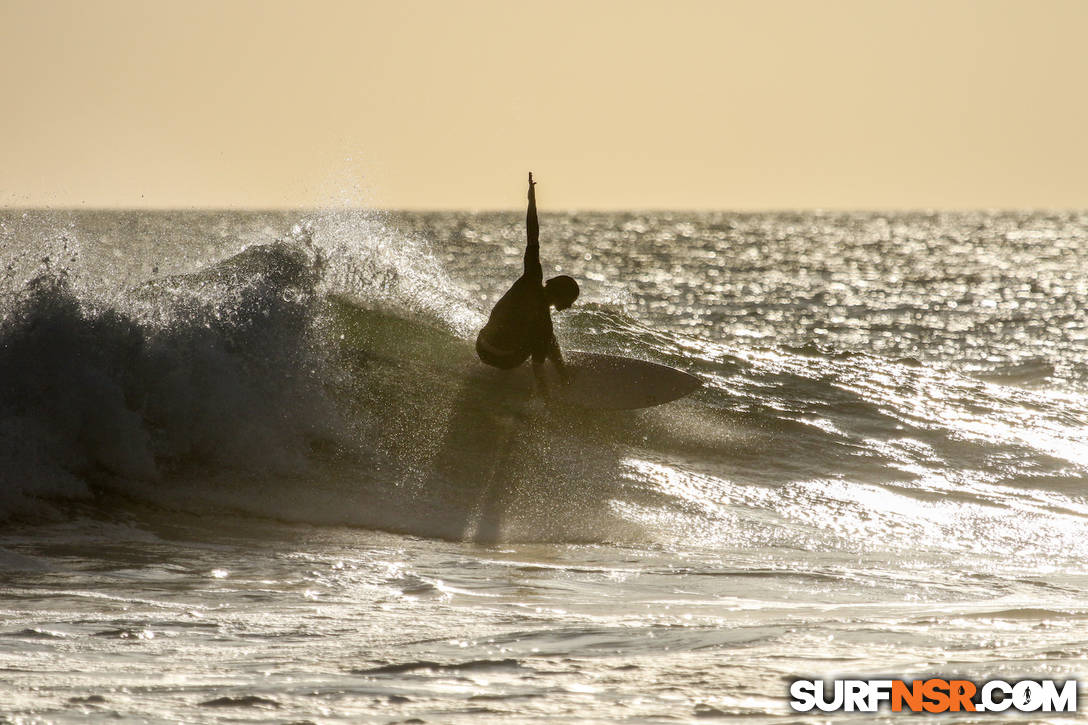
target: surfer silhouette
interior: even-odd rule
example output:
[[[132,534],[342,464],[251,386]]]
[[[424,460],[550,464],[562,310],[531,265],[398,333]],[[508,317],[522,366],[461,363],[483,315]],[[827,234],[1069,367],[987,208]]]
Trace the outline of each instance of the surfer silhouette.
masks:
[[[533,177],[530,171],[526,220],[527,236],[523,273],[495,305],[486,324],[477,337],[476,348],[479,357],[484,363],[502,369],[514,369],[531,356],[535,376],[541,393],[547,393],[542,367],[550,359],[562,380],[569,380],[558,343],[554,334],[550,312],[551,307],[561,310],[568,309],[579,296],[579,286],[573,278],[563,275],[551,278],[543,283],[543,272],[539,257],[539,230]]]

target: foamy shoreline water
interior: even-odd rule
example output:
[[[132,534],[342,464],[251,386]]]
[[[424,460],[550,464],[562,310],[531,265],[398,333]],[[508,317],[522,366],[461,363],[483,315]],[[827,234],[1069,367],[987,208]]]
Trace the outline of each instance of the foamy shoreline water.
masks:
[[[1088,409],[1083,351],[1088,328],[1088,219],[1082,214],[581,214],[542,216],[545,267],[583,279],[583,300],[556,320],[563,344],[661,361],[700,375],[705,387],[686,401],[632,414],[570,412],[501,397],[476,378],[469,338],[488,306],[517,271],[523,238],[519,215],[75,212],[47,214],[0,213],[5,267],[0,352],[0,598],[0,712],[11,720],[295,721],[686,720],[720,714],[770,721],[788,717],[787,680],[836,674],[1062,678],[1083,672]]]

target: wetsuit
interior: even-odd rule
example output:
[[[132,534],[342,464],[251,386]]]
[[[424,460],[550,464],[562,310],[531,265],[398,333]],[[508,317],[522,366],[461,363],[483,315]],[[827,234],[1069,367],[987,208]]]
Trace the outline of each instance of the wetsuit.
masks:
[[[562,360],[553,329],[548,302],[543,283],[543,274],[539,256],[539,231],[533,182],[530,181],[526,221],[527,235],[523,274],[496,304],[485,326],[478,335],[476,349],[481,360],[487,364],[502,369],[511,369],[520,365],[532,355],[534,365],[542,364],[549,358],[561,366]]]

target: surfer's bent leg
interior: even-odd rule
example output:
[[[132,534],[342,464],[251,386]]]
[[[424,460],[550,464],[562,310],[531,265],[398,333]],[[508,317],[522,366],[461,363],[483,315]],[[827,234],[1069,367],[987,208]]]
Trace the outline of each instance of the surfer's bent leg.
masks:
[[[486,326],[478,335],[476,343],[476,351],[481,361],[491,366],[505,370],[516,368],[525,361],[528,355],[515,350],[501,348],[489,342],[486,338]]]

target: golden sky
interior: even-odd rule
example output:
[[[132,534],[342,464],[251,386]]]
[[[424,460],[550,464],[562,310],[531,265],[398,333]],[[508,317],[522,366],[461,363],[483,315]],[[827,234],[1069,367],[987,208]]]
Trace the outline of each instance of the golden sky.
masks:
[[[728,0],[649,2],[630,0],[303,2],[232,0],[0,1],[0,206],[151,206],[256,207],[360,204],[401,208],[514,208],[524,205],[524,172],[534,170],[542,209],[585,208],[1088,208],[1088,3],[1077,0]]]

